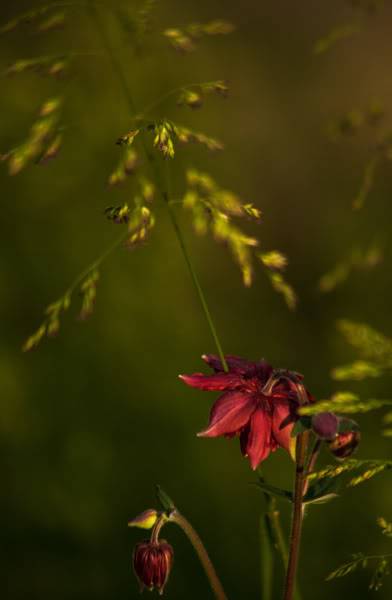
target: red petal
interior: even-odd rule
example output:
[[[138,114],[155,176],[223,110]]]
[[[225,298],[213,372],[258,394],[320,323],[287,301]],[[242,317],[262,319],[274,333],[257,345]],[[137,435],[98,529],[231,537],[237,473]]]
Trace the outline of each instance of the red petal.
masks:
[[[196,373],[192,375],[179,375],[179,378],[183,380],[189,386],[208,391],[222,391],[235,388],[244,384],[240,376],[234,373],[220,372],[222,373],[216,373],[212,375],[205,375],[200,373]]]
[[[256,368],[257,363],[234,355],[226,355],[225,358],[230,372],[245,375],[245,374],[254,373]],[[215,355],[210,354],[202,355],[202,359],[212,368],[216,371],[223,371],[222,363],[219,357]]]
[[[295,417],[292,405],[288,400],[282,400],[275,398],[272,401],[273,405],[272,428],[272,432],[277,444],[287,450],[292,455],[295,444],[295,438],[290,437],[295,421]]]
[[[208,428],[197,435],[200,437],[212,437],[239,432],[247,423],[252,413],[255,409],[257,401],[254,396],[245,393],[241,391],[229,391],[221,396],[214,404],[211,411]]]
[[[271,417],[266,411],[259,407],[253,414],[250,421],[250,427],[247,442],[246,452],[249,458],[250,463],[253,470],[257,468],[261,461],[268,457],[272,447],[271,438],[271,429],[272,425],[271,421]]]

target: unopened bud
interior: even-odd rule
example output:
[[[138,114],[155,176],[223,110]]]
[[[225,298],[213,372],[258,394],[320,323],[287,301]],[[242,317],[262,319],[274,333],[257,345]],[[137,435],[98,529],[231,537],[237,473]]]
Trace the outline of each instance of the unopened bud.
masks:
[[[144,529],[150,529],[156,524],[159,514],[155,509],[148,509],[136,517],[132,520],[128,522],[128,527],[136,527]]]
[[[170,573],[174,555],[173,548],[164,540],[159,540],[156,542],[146,541],[138,544],[135,548],[133,560],[134,570],[141,586],[141,592],[145,587],[151,590],[157,589],[160,594],[162,594]]]
[[[322,412],[317,414],[312,417],[312,428],[318,437],[325,440],[334,440],[338,431],[338,419],[336,415],[330,412]]]
[[[352,455],[359,444],[361,436],[357,423],[350,419],[340,418],[338,427],[340,432],[329,444],[329,449],[336,458],[340,459],[344,459]]]

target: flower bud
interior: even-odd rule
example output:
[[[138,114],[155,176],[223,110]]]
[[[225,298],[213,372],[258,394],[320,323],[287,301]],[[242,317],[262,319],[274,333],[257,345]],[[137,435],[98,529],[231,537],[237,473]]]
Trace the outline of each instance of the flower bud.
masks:
[[[158,518],[159,514],[155,509],[148,509],[136,517],[132,520],[128,522],[128,527],[136,527],[144,529],[151,529],[155,524]]]
[[[356,449],[360,441],[361,435],[358,426],[354,421],[344,418],[340,418],[338,427],[340,432],[329,444],[329,449],[336,458],[340,459],[344,459],[350,456]]]
[[[311,422],[313,430],[319,438],[326,440],[334,440],[338,431],[338,419],[336,415],[330,412],[322,412],[313,416]]]
[[[158,540],[158,542],[146,541],[140,543],[135,547],[133,559],[133,564],[135,573],[141,585],[141,591],[146,587],[150,590],[157,589],[160,594],[162,594],[170,573],[174,554],[173,549],[165,540]]]

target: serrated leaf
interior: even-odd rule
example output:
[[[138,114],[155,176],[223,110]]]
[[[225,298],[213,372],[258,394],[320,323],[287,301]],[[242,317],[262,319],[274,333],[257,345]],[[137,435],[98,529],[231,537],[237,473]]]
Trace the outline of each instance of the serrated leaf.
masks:
[[[384,407],[392,405],[392,400],[386,399],[371,399],[363,401],[356,394],[349,392],[337,392],[328,400],[322,400],[310,405],[300,407],[298,413],[306,415],[314,415],[323,412],[336,412],[342,414],[347,414],[364,413]]]
[[[314,481],[326,478],[339,478],[344,475],[357,471],[361,472],[354,477],[351,478],[347,484],[348,487],[352,487],[364,482],[381,472],[392,468],[392,460],[374,459],[361,460],[353,459],[348,459],[344,462],[337,465],[330,465],[316,472],[312,473],[308,476],[309,481]]]

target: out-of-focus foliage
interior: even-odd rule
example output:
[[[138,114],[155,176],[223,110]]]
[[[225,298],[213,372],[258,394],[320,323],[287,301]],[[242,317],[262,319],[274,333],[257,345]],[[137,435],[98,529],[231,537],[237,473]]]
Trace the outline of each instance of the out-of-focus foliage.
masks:
[[[336,266],[321,277],[318,284],[320,291],[325,293],[333,291],[338,286],[346,281],[351,272],[358,270],[359,271],[367,271],[376,267],[383,261],[383,253],[378,245],[372,245],[368,250],[364,251],[357,248],[353,249],[347,258],[339,262]]]
[[[31,128],[29,136],[23,143],[0,156],[0,161],[8,161],[8,170],[10,175],[15,175],[21,172],[29,163],[34,162],[42,164],[55,157],[60,149],[62,138],[60,123],[61,98],[50,98],[41,107],[39,111],[38,118]]]
[[[337,380],[343,380],[354,379],[361,380],[367,377],[378,377],[392,368],[392,340],[387,337],[366,324],[353,322],[346,319],[338,321],[338,327],[348,343],[359,353],[361,359],[347,365],[334,368],[332,372],[332,377]]]
[[[374,459],[366,460],[348,459],[341,463],[342,464],[328,466],[319,471],[312,473],[308,477],[310,481],[314,481],[324,479],[333,479],[340,478],[344,475],[350,474],[351,478],[347,484],[350,487],[354,487],[368,480],[385,470],[392,468],[392,460],[372,460]]]
[[[192,23],[181,28],[170,28],[165,30],[163,34],[175,50],[186,53],[194,51],[196,49],[196,45],[199,39],[205,36],[225,35],[233,32],[235,28],[233,24],[225,20],[216,20],[206,23]]]
[[[302,407],[299,412],[304,415],[309,415],[316,414],[320,412],[337,412],[343,414],[351,414],[369,412],[392,404],[392,400],[385,400],[371,399],[363,401],[356,394],[349,392],[336,392],[329,400],[320,400],[314,404]]]
[[[336,578],[343,577],[354,572],[358,568],[373,568],[373,573],[369,585],[370,590],[378,591],[384,583],[384,578],[391,573],[390,572],[392,553],[379,555],[366,555],[362,553],[357,553],[352,556],[352,560],[343,564],[328,575],[327,581],[329,581]],[[385,518],[382,517],[377,519],[377,523],[380,527],[384,535],[391,536],[392,534],[392,525],[387,522]]]

